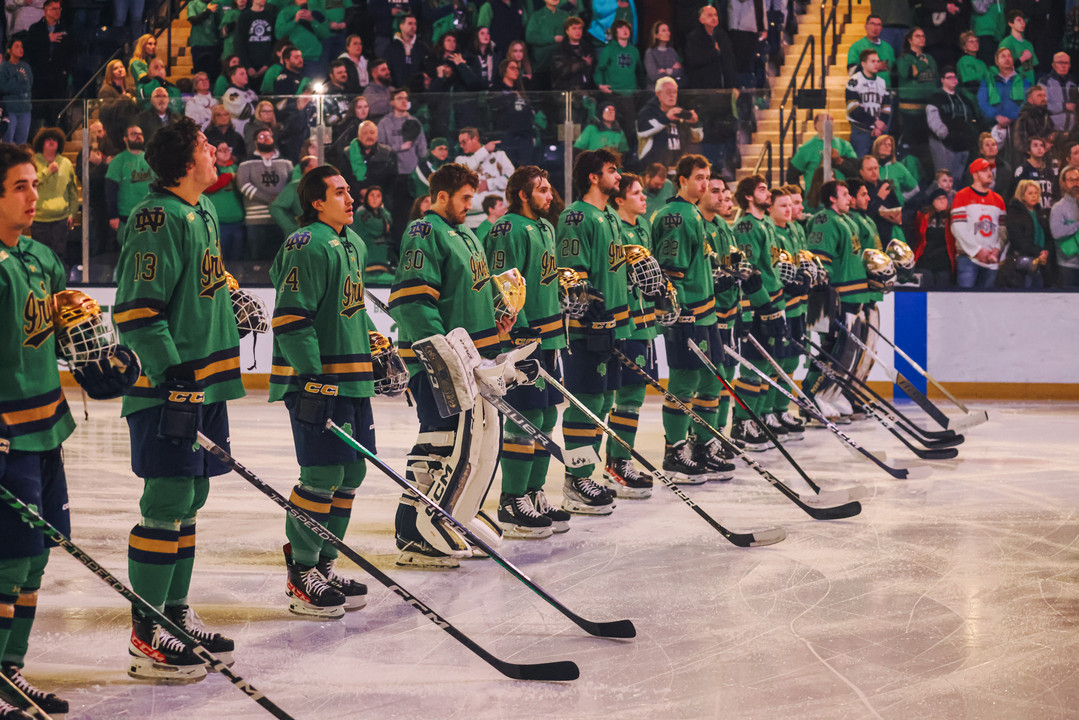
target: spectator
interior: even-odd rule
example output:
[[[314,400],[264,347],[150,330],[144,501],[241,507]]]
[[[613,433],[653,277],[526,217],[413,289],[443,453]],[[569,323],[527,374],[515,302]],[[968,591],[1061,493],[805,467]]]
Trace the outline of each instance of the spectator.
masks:
[[[395,249],[399,243],[393,241],[397,235],[392,233],[392,219],[383,202],[383,192],[381,187],[375,185],[368,188],[358,211],[354,215],[352,229],[361,237],[367,250],[367,257],[364,269],[364,283],[369,285],[386,286],[392,284],[397,259]]]
[[[111,147],[103,123],[95,120],[88,127],[90,142],[82,147],[76,162],[75,172],[77,178],[82,176],[84,164],[89,162],[89,186],[83,212],[82,222],[89,223],[90,257],[99,257],[106,252],[115,249],[106,247],[109,236],[106,198],[105,191],[106,175]]]
[[[983,82],[978,91],[978,101],[983,117],[989,121],[995,123],[991,131],[999,143],[1004,143],[1010,133],[1010,127],[1017,118],[1022,103],[1031,86],[1015,70],[1011,51],[1004,46],[997,50],[995,71],[990,71],[992,82]]]
[[[43,0],[8,0],[6,6],[10,13],[10,21],[7,25],[9,38],[25,32],[32,25],[40,20],[43,16]]]
[[[650,45],[645,53],[644,62],[646,73],[646,79],[649,86],[654,86],[659,77],[670,77],[681,85],[684,79],[683,67],[680,56],[671,43],[671,27],[667,22],[657,21],[652,25]]]
[[[626,137],[617,120],[617,114],[615,105],[611,103],[606,103],[601,106],[601,114],[598,120],[588,124],[573,145],[576,150],[597,150],[603,148],[613,150],[624,156],[628,151],[629,147]]]
[[[277,100],[276,105],[278,110],[292,109],[297,105],[297,101],[290,98],[304,93],[310,85],[310,73],[315,72],[311,68],[305,74],[305,57],[302,51],[297,47],[289,47],[281,51],[282,69],[273,82],[273,95],[283,99]]]
[[[219,4],[205,0],[189,0],[186,10],[186,16],[191,29],[188,44],[191,52],[193,71],[216,75],[218,71],[221,54],[219,28],[222,13]]]
[[[33,238],[49,247],[67,267],[71,267],[66,258],[67,244],[79,207],[80,198],[73,165],[63,154],[65,143],[64,133],[56,127],[43,127],[36,133],[33,143],[34,154],[33,158],[37,173],[38,195],[36,210],[31,232]]]
[[[424,215],[430,210],[431,202],[430,195],[422,195],[415,199],[410,210],[409,219],[410,224],[414,220],[420,219]]]
[[[994,286],[1001,250],[1000,228],[1002,217],[1006,211],[1003,198],[991,189],[994,178],[988,162],[979,157],[970,164],[969,169],[973,181],[971,186],[965,187],[957,193],[953,204],[951,229],[957,244],[956,270],[958,286],[964,288],[989,288]]]
[[[956,255],[955,240],[951,230],[951,219],[950,202],[945,191],[938,188],[932,191],[928,199],[928,206],[917,215],[917,239],[913,247],[916,262],[915,267],[921,277],[921,288],[926,289],[936,289],[954,286]]]
[[[737,86],[744,88],[758,88],[764,85],[764,68],[758,57],[758,45],[767,39],[768,22],[765,13],[767,3],[751,0],[727,0],[728,20],[728,35],[734,56],[737,75]]]
[[[536,124],[536,114],[526,94],[521,80],[518,62],[507,58],[500,63],[498,93],[491,96],[490,105],[492,116],[498,119],[502,149],[515,167],[531,163],[535,152]]]
[[[332,145],[346,144],[354,138],[360,123],[368,119],[370,115],[370,107],[367,100],[362,94],[353,98],[350,102],[348,112],[339,122],[332,127]]]
[[[938,67],[954,66],[961,52],[955,40],[960,36],[967,18],[961,3],[953,0],[930,0],[915,7],[917,24],[924,30],[926,37],[926,53],[933,57]]]
[[[633,0],[591,0],[588,6],[571,0],[571,3],[581,8],[577,15],[590,9],[591,13],[591,20],[587,32],[594,44],[601,46],[612,42],[615,36],[614,29],[614,23],[620,21],[629,24],[633,44],[637,42],[636,24],[637,18],[637,11]]]
[[[553,90],[572,91],[587,90],[593,88],[593,76],[596,64],[596,57],[590,39],[584,36],[585,25],[581,18],[575,16],[567,19],[564,25],[564,39],[557,45],[552,59],[551,76],[551,86]]]
[[[481,211],[485,214],[485,218],[475,230],[475,235],[482,242],[491,228],[506,212],[506,204],[504,198],[496,195],[489,195],[483,199],[481,206]]]
[[[214,147],[218,147],[223,143],[229,146],[231,156],[237,163],[247,156],[245,139],[235,128],[231,114],[224,105],[219,104],[211,110],[211,124],[206,128],[205,133],[208,143]]]
[[[639,52],[636,47],[629,44],[632,27],[628,22],[617,20],[611,27],[612,41],[600,51],[595,72],[595,84],[603,93],[626,93],[635,91],[640,88],[643,75],[643,69]]]
[[[898,55],[902,48],[902,40],[912,25],[911,10],[914,3],[908,2],[894,2],[894,0],[870,0],[870,12],[881,17],[883,27],[880,34],[881,40],[891,48],[894,57]],[[889,62],[886,68],[882,66],[881,73],[887,76],[895,69],[895,62]]]
[[[276,6],[267,4],[267,0],[251,0],[251,7],[241,12],[236,29],[236,52],[242,65],[247,69],[249,83],[260,83],[275,61],[276,23],[278,11]]]
[[[851,45],[849,49],[846,62],[848,71],[851,75],[860,68],[864,63],[862,55],[866,50],[872,50],[876,52],[879,62],[878,70],[874,71],[880,73],[886,88],[890,86],[890,72],[896,65],[895,51],[891,45],[881,39],[883,28],[883,19],[878,15],[872,14],[867,17],[865,25],[865,36]]]
[[[485,144],[481,144],[478,130],[473,127],[466,127],[459,132],[458,141],[463,153],[455,158],[455,162],[466,166],[479,176],[479,184],[472,205],[466,218],[466,224],[474,230],[484,218],[480,208],[484,198],[489,195],[504,196],[509,177],[514,172],[514,167],[504,152],[497,149],[498,141],[489,141]]]
[[[387,114],[390,110],[391,72],[389,65],[385,60],[375,59],[370,66],[370,82],[364,91],[363,95],[369,105],[369,113],[374,121]]]
[[[111,160],[106,175],[106,198],[110,226],[114,232],[118,233],[121,223],[126,223],[131,210],[146,197],[153,174],[143,155],[145,144],[142,130],[138,125],[132,124],[125,131],[125,149]]]
[[[1045,88],[1040,85],[1034,85],[1026,92],[1026,101],[1022,107],[1014,124],[1014,130],[1012,136],[1015,152],[1024,153],[1031,139],[1035,137],[1046,138],[1047,144],[1051,146],[1055,132],[1047,101],[1047,94]]]
[[[263,100],[256,105],[253,119],[250,123],[246,124],[243,132],[245,146],[248,150],[250,155],[254,156],[255,140],[257,135],[260,130],[267,128],[271,130],[276,139],[284,130],[279,125],[273,103]]]
[[[349,95],[356,95],[361,94],[370,81],[368,66],[368,60],[363,54],[363,38],[359,35],[354,34],[348,36],[345,51],[338,58],[346,62],[347,80],[345,86]]]
[[[32,92],[35,97],[57,101],[38,103],[36,110],[39,118],[44,118],[50,122],[54,121],[66,103],[63,99],[71,95],[69,79],[76,66],[77,39],[69,35],[66,25],[61,25],[61,0],[46,0],[43,6],[44,16],[27,29],[24,41],[26,60],[32,69],[34,78]]]
[[[999,145],[992,133],[984,132],[979,136],[978,147],[978,158],[985,159],[993,176],[993,181],[990,186],[992,190],[1002,195],[1007,194],[1011,187],[1014,175],[1012,166],[999,155]],[[968,166],[964,171],[961,183],[964,187],[973,184],[973,179]]]
[[[433,139],[429,144],[429,154],[421,161],[412,177],[412,195],[418,198],[429,196],[429,176],[449,161],[449,149],[448,142],[445,138],[439,137]],[[410,212],[410,221],[417,218]],[[412,209],[416,207],[414,201]]]
[[[167,90],[162,87],[157,87],[152,92],[150,99],[150,107],[136,117],[136,122],[143,131],[148,142],[160,128],[174,123],[178,120],[179,116],[169,108],[170,97]]]
[[[732,46],[726,33],[718,27],[719,17],[715,7],[707,4],[700,8],[698,16],[699,24],[686,38],[684,55],[686,76],[690,89],[713,89],[732,88],[736,86],[735,63]]]
[[[102,76],[102,83],[99,90],[98,99],[111,100],[126,96],[133,99],[131,93],[127,91],[126,80],[127,73],[121,60],[115,58],[107,64]]]
[[[525,40],[531,55],[531,60],[539,85],[544,90],[548,84],[555,50],[564,40],[565,24],[570,18],[570,14],[560,8],[560,0],[544,0],[544,7],[538,9],[533,12],[526,25]]]
[[[999,265],[996,283],[998,287],[1037,289],[1044,287],[1044,276],[1049,255],[1047,238],[1048,231],[1044,224],[1041,208],[1042,193],[1038,183],[1032,180],[1022,180],[1017,183],[1014,194],[1007,206],[1006,225],[1007,251]]]
[[[664,164],[656,162],[650,164],[646,167],[642,176],[642,188],[646,198],[648,218],[677,193],[673,183],[668,178],[668,169]]]
[[[182,115],[184,110],[182,94],[178,87],[167,79],[164,61],[155,57],[150,63],[148,73],[143,82],[137,87],[137,99],[142,110],[148,110],[151,106],[151,98],[155,90],[160,88],[166,91],[168,109],[177,115]]]
[[[125,88],[124,80],[127,74],[122,61],[117,59],[109,62],[106,67],[98,97],[101,101],[99,108],[99,117],[105,129],[111,149],[117,150],[124,147],[126,128],[138,113],[138,107],[133,97]]]
[[[417,35],[417,20],[412,14],[398,17],[398,30],[386,55],[393,85],[397,87],[412,87],[413,78],[422,79],[422,70],[428,51]],[[375,109],[375,103],[371,102],[373,112],[381,116]],[[387,88],[390,81],[386,81]]]
[[[220,57],[236,54],[237,32],[236,32],[241,14],[246,10],[249,4],[249,0],[232,0],[231,3],[222,7],[223,11],[219,20],[219,35],[222,39]],[[215,57],[215,63],[220,68],[219,59]]]
[[[818,113],[814,119],[815,135],[800,146],[790,161],[786,179],[788,183],[797,184],[807,179],[811,180],[822,161],[824,124],[829,120],[835,121],[829,113]],[[831,144],[831,159],[833,171],[836,179],[842,180],[858,172],[858,155],[850,143],[833,132]]]
[[[258,94],[248,86],[249,79],[246,68],[241,65],[233,68],[229,81],[229,86],[222,98],[222,103],[231,116],[233,125],[238,133],[244,134],[246,140],[245,130],[249,122],[257,116],[255,103],[258,103]],[[244,157],[244,153],[238,153],[238,157]],[[236,148],[234,144],[232,149],[236,154]],[[247,148],[251,144],[245,141]]]
[[[901,205],[893,181],[881,179],[879,162],[872,154],[861,157],[858,179],[865,183],[870,198],[864,213],[875,223],[879,237],[886,243],[893,238],[904,240],[900,225],[902,220]]]
[[[860,69],[853,73],[846,86],[847,118],[851,125],[850,142],[857,155],[862,156],[869,153],[873,140],[887,131],[891,114],[891,105],[885,82],[878,74],[880,63],[876,52],[870,49],[862,51]]]
[[[950,66],[943,68],[941,76],[941,89],[931,97],[926,108],[926,118],[929,131],[929,149],[935,170],[947,169],[954,176],[961,175],[976,141],[977,129],[977,116],[975,108],[964,95],[957,91],[959,81],[955,69]]]
[[[229,86],[231,77],[234,69],[241,66],[243,63],[238,55],[233,54],[224,57],[221,63],[221,71],[214,82],[212,92],[213,96],[219,98],[223,96]],[[248,79],[249,83],[251,79],[250,73]]]
[[[980,40],[971,30],[960,35],[960,45],[964,54],[959,60],[956,67],[957,73],[960,83],[960,91],[969,102],[978,109],[977,99],[978,91],[982,84],[991,81],[992,77],[986,64],[979,56]]]
[[[678,103],[678,84],[671,78],[660,78],[655,85],[655,96],[642,108],[637,117],[638,160],[642,166],[658,162],[672,168],[691,143],[700,141],[699,119],[695,110],[682,108]]]
[[[23,60],[24,49],[22,40],[16,37],[9,40],[5,60],[0,66],[0,105],[3,109],[3,114],[9,119],[9,124],[3,137],[3,141],[22,144],[27,141],[31,121],[33,73],[29,65]]]
[[[522,41],[515,41],[507,48],[505,59],[511,60],[517,63],[520,76],[520,85],[523,90],[530,90],[536,88],[534,74],[525,43]]]
[[[210,80],[206,73],[197,73],[193,79],[193,87],[196,93],[185,100],[185,115],[195,121],[204,132],[211,121],[213,108],[217,106],[217,102],[210,92]]]
[[[424,75],[430,78],[429,91],[437,94],[428,101],[431,118],[431,132],[437,134],[449,133],[451,122],[458,126],[475,124],[479,119],[477,104],[471,99],[454,101],[454,94],[472,92],[482,88],[482,80],[458,49],[456,33],[448,32],[441,36],[432,51],[428,54],[424,68]]]
[[[498,81],[497,70],[499,62],[495,50],[495,46],[491,39],[490,29],[486,27],[479,27],[475,32],[470,55],[467,59],[478,79],[480,89],[492,88]],[[503,0],[494,0],[499,3],[503,3]]]
[[[1039,63],[1032,44],[1024,36],[1026,25],[1026,17],[1021,10],[1010,10],[1007,15],[1007,21],[1010,33],[1000,41],[999,48],[1008,48],[1016,64],[1016,70],[1026,83],[1033,84],[1035,80],[1035,68]]]
[[[298,168],[294,169],[290,180],[269,206],[270,214],[286,239],[299,228],[299,219],[302,214],[303,209],[298,196],[298,186],[303,176],[319,164],[316,156],[307,155],[301,158]],[[299,175],[294,171],[299,169]]]
[[[1052,167],[1046,161],[1046,153],[1048,149],[1048,143],[1043,137],[1032,137],[1029,141],[1026,159],[1015,169],[1011,195],[1015,195],[1016,189],[1021,182],[1027,180],[1032,181],[1038,186],[1042,195],[1041,206],[1047,210],[1052,206],[1056,180]]]
[[[409,112],[410,104],[410,92],[403,88],[394,92],[391,99],[392,112],[383,117],[377,124],[379,139],[391,148],[396,157],[396,178],[392,186],[387,187],[392,216],[398,220],[394,235],[399,230],[403,232],[405,225],[404,218],[412,199],[410,192],[411,186],[411,177],[421,161],[427,154],[427,141],[420,122]]]
[[[258,92],[261,95],[272,95],[274,91],[274,84],[277,78],[284,69],[284,63],[282,59],[282,53],[293,48],[290,42],[286,39],[280,39],[276,41],[274,55],[277,61],[268,67],[263,76],[259,85]]]
[[[345,0],[325,0],[323,8],[330,33],[328,38],[323,42],[322,53],[318,66],[323,72],[328,67],[328,63],[339,56],[346,48],[346,34],[349,24],[346,20],[347,10],[351,8],[352,3]]]
[[[151,34],[144,34],[136,41],[133,54],[128,67],[128,74],[136,89],[144,81],[148,74],[150,61],[156,57],[156,38]],[[115,24],[120,24],[119,19],[114,19]],[[141,0],[130,0],[135,3]],[[137,22],[142,22],[140,18]]]
[[[1079,98],[1079,86],[1070,78],[1071,58],[1066,52],[1059,52],[1053,55],[1051,72],[1042,79],[1041,84],[1045,89],[1047,97],[1047,104],[1054,130],[1063,133],[1071,131],[1076,124],[1075,117],[1077,102]]]
[[[245,259],[255,261],[269,260],[274,257],[283,238],[269,211],[269,207],[287,184],[292,170],[292,163],[281,157],[276,147],[273,129],[264,126],[256,135],[253,158],[239,164],[236,181],[243,199],[247,240],[245,247]]]
[[[322,104],[323,124],[331,127],[347,117],[350,103],[346,86],[348,81],[347,61],[336,59],[331,62],[328,81],[323,90],[324,95]]]
[[[924,31],[916,26],[910,30],[904,40],[905,51],[898,61],[898,100],[904,146],[917,147],[924,147],[928,139],[926,112],[927,103],[938,90],[938,70],[935,60],[924,52],[926,37]]]
[[[976,49],[978,56],[984,65],[988,64],[995,56],[999,44],[1008,31],[1005,15],[1005,0],[973,0],[971,4],[971,32],[979,42],[980,52]]]
[[[1079,166],[1066,166],[1061,173],[1061,182],[1062,196],[1052,207],[1050,215],[1050,229],[1056,245],[1056,283],[1059,288],[1079,288]]]
[[[124,35],[125,41],[129,42],[143,27],[143,17],[145,10],[145,0],[112,0],[113,13],[112,18],[112,26],[116,28],[126,28]],[[137,79],[137,74],[131,71],[129,66],[129,73],[132,77]],[[147,36],[142,35],[139,40]]]
[[[534,11],[530,2],[526,4],[521,0],[488,0],[480,5],[476,20],[476,34],[478,38],[480,29],[486,29],[488,38],[496,49],[507,49],[512,42],[525,40],[525,24]],[[498,63],[497,58],[494,62],[494,68]]]
[[[302,69],[304,60],[308,63],[310,73],[314,76],[323,76],[325,69],[323,59],[323,43],[331,34],[328,20],[324,11],[325,6],[320,4],[313,10],[309,8],[308,0],[295,0],[294,4],[282,6],[277,14],[275,24],[275,36],[280,39],[287,39],[303,56],[299,67]],[[286,67],[289,63],[283,62]]]
[[[905,165],[897,161],[896,152],[896,144],[892,135],[881,135],[874,143],[872,147],[872,155],[877,159],[879,166],[879,179],[891,181],[900,207],[910,198],[918,193],[918,182]]]
[[[397,166],[393,151],[389,146],[379,142],[378,128],[374,122],[368,120],[359,125],[355,139],[351,141],[336,164],[349,185],[354,196],[362,201],[368,188],[375,185],[387,188],[395,179]]]
[[[244,235],[244,209],[236,181],[239,161],[228,142],[216,143],[215,164],[218,174],[218,181],[204,192],[216,209],[219,225],[222,259],[231,263],[243,260]]]

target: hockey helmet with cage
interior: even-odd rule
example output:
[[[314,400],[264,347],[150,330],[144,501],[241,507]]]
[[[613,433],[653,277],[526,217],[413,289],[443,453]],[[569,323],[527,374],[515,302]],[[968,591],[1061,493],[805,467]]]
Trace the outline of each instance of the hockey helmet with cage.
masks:
[[[523,276],[517,268],[511,268],[491,278],[494,285],[494,302],[496,323],[508,318],[515,318],[524,306],[526,297],[526,282]]]
[[[672,283],[667,281],[667,292],[665,297],[661,297],[654,302],[654,309],[656,320],[661,326],[668,327],[673,326],[678,320],[681,314],[681,307],[677,297],[677,292]]]
[[[778,276],[781,282],[785,285],[789,285],[797,280],[798,267],[794,263],[794,259],[790,253],[784,249],[780,249],[776,254],[776,258],[774,265]]]
[[[267,306],[260,297],[240,287],[238,282],[231,273],[226,272],[226,282],[229,289],[231,301],[239,335],[242,338],[251,333],[261,334],[270,331],[270,320]]]
[[[803,271],[811,278],[813,287],[819,286],[820,282],[819,265],[817,264],[815,255],[810,251],[802,249],[798,251],[797,256],[798,265],[799,269]]]
[[[392,342],[384,335],[376,331],[369,331],[369,335],[375,394],[394,397],[403,393],[407,387],[409,380],[409,371],[401,358]]]
[[[912,270],[915,265],[915,260],[913,252],[906,242],[897,238],[893,238],[887,245],[885,252],[892,260],[897,269]]]
[[[887,292],[891,290],[895,280],[895,268],[890,257],[883,252],[874,248],[866,248],[861,255],[867,278],[872,283],[878,284],[883,292]]]
[[[630,283],[635,286],[646,296],[654,296],[661,293],[667,282],[666,277],[662,271],[658,261],[647,248],[640,245],[624,245],[628,271],[628,278]]]
[[[99,304],[91,297],[79,290],[70,289],[55,293],[52,298],[53,306],[53,318],[57,345],[61,356],[68,364],[76,367],[91,362],[108,359],[117,345],[116,335],[111,324],[102,316]]]
[[[588,283],[576,269],[563,267],[557,269],[557,277],[559,288],[559,300],[562,311],[568,318],[579,319],[584,317],[591,301],[590,288]]]

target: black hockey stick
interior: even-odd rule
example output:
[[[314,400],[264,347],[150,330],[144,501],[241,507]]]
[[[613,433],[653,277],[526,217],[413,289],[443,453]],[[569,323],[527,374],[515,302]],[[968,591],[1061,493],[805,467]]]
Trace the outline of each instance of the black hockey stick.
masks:
[[[839,519],[857,515],[861,509],[858,501],[853,501],[850,491],[824,491],[811,498],[811,503],[807,503],[800,495],[761,466],[746,453],[718,430],[705,421],[699,414],[666,389],[655,379],[648,375],[646,371],[617,349],[615,354],[623,364],[636,372],[652,387],[663,394],[667,400],[677,405],[680,409],[714,437],[727,449],[733,452],[748,466],[814,519]],[[828,506],[824,503],[835,503]]]
[[[139,610],[190,648],[192,652],[211,668],[227,678],[239,689],[275,717],[285,720],[293,720],[292,716],[265,697],[262,693],[223,663],[217,656],[209,652],[199,641],[188,634],[183,627],[175,623],[129,588],[48,522],[42,518],[38,512],[24,503],[7,489],[0,485],[0,498],[16,512],[25,523],[42,531],[44,535],[61,547],[117,592],[126,600],[139,608]]]
[[[898,370],[884,362],[876,352],[870,348],[854,333],[844,325],[838,324],[841,328],[859,348],[875,361],[878,366],[897,385],[931,418],[943,429],[948,430],[949,418],[903,375]]]
[[[896,427],[904,431],[914,439],[928,448],[951,448],[963,443],[964,437],[949,430],[939,431],[927,431],[917,426],[889,402],[869,386],[867,382],[859,378],[850,371],[845,369],[837,360],[820,346],[807,338],[806,343],[816,349],[822,358],[829,363],[838,372],[842,372],[846,377],[841,379],[836,375],[832,377],[852,394],[859,397],[869,405],[877,404],[879,413],[889,417]],[[804,347],[796,343],[796,347]]]
[[[631,620],[624,620],[605,622],[595,622],[582,618],[571,611],[534,582],[519,569],[466,526],[432,500],[390,466],[360,443],[331,420],[327,424],[327,428],[342,441],[359,453],[410,494],[459,530],[471,544],[478,546],[499,564],[561,613],[587,632],[595,636],[613,638],[632,638],[637,635]]]
[[[504,661],[494,656],[427,606],[367,560],[357,553],[304,511],[294,506],[286,498],[233,458],[222,448],[200,432],[197,437],[198,443],[286,511],[291,516],[320,538],[337,548],[339,552],[352,561],[436,625],[441,628],[504,675],[513,679],[551,681],[563,681],[574,680],[579,677],[579,667],[571,661],[561,661],[532,664],[521,664]]]
[[[53,720],[52,716],[47,713],[14,682],[6,674],[0,673],[0,678],[14,691],[15,695],[19,696],[26,705],[21,711],[41,720]],[[8,697],[14,698],[14,695]]]
[[[908,479],[909,471],[904,468],[895,468],[885,463],[874,454],[867,450],[840,430],[837,426],[826,418],[816,407],[813,403],[796,396],[787,390],[754,365],[746,360],[732,348],[725,346],[725,351],[746,367],[752,370],[767,383],[831,431],[834,435],[848,446],[873,462],[890,475],[897,479]],[[781,370],[775,361],[751,334],[747,336],[762,356],[771,363],[776,370]]]
[[[955,448],[933,449],[924,449],[913,446],[898,429],[896,424],[882,413],[874,403],[867,403],[865,407],[867,412],[913,453],[920,458],[934,460],[955,458],[959,452]],[[827,377],[834,381],[838,386],[856,394],[855,390],[846,383],[844,379],[839,377],[829,365],[811,353],[806,351],[807,358]],[[812,346],[817,347],[813,342],[807,340]]]
[[[541,367],[538,373],[594,424],[631,454],[635,459],[711,526],[733,544],[740,547],[751,547],[771,545],[780,542],[786,538],[786,531],[781,528],[770,528],[750,533],[740,533],[731,531],[721,525],[702,509],[695,504],[679,487],[628,443],[616,433],[582,402],[568,391],[561,383]]]

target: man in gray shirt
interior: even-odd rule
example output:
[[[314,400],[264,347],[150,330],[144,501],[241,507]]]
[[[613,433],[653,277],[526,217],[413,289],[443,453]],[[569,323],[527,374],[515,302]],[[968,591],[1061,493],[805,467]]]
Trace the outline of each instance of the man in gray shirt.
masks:
[[[275,256],[284,237],[270,213],[270,206],[288,183],[293,166],[289,160],[282,158],[276,148],[273,130],[267,127],[259,130],[255,138],[256,144],[253,159],[241,163],[237,171],[236,183],[241,192],[245,213],[245,223],[247,230],[247,246],[244,254],[245,260],[260,261],[271,261]]]
[[[394,237],[399,237],[405,227],[412,200],[410,178],[421,160],[425,158],[428,150],[426,138],[419,121],[410,114],[410,93],[406,88],[402,88],[392,91],[390,101],[391,111],[378,122],[378,135],[380,142],[386,144],[396,153],[397,169],[397,176],[386,205],[395,221],[392,231]]]
[[[1052,205],[1050,216],[1050,229],[1057,246],[1057,286],[1067,288],[1079,287],[1079,167],[1067,166],[1060,173],[1060,183],[1062,198]]]

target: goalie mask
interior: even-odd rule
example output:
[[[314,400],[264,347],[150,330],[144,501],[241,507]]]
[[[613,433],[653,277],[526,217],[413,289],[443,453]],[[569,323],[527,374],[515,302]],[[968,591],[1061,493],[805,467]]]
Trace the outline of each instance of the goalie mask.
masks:
[[[778,250],[777,259],[774,265],[778,276],[780,280],[784,285],[788,285],[796,281],[798,268],[794,263],[794,259],[788,251],[784,250]]]
[[[874,248],[866,248],[862,254],[862,259],[868,280],[879,284],[883,286],[884,291],[889,291],[894,284],[895,276],[895,268],[890,257],[883,252]]]
[[[270,322],[268,310],[262,299],[248,291],[241,289],[238,282],[231,273],[226,272],[226,282],[229,289],[232,306],[240,338],[242,338],[251,333],[261,334],[270,331]]]
[[[409,382],[409,371],[392,343],[387,337],[376,331],[369,331],[369,338],[374,381],[374,389],[376,394],[394,397],[404,392]]]
[[[812,284],[814,287],[820,284],[819,267],[813,253],[807,250],[799,250],[797,256],[798,265],[799,269],[805,272],[812,280]]]
[[[524,306],[526,297],[526,283],[522,274],[516,268],[512,268],[492,277],[494,285],[494,299],[495,317],[496,323],[508,318],[515,318]]]
[[[57,345],[62,358],[70,365],[76,367],[92,362],[110,358],[117,341],[113,327],[102,317],[99,304],[95,300],[79,290],[64,290],[53,295],[53,320],[55,328]]]
[[[666,285],[667,291],[666,297],[662,297],[654,302],[654,310],[657,323],[665,327],[673,326],[681,315],[681,308],[677,298],[677,292],[671,283],[668,280]]]
[[[557,275],[559,290],[559,300],[562,311],[567,317],[574,319],[583,318],[587,311],[591,300],[589,292],[590,288],[586,280],[581,277],[579,272],[571,268],[558,268]]]
[[[894,265],[897,269],[912,270],[915,264],[915,260],[913,252],[907,243],[898,239],[892,239],[888,244],[885,251],[889,258],[893,261]]]
[[[650,252],[647,248],[639,245],[625,245],[625,250],[628,267],[628,278],[630,283],[635,286],[646,296],[653,296],[661,293],[667,281],[656,258]]]

